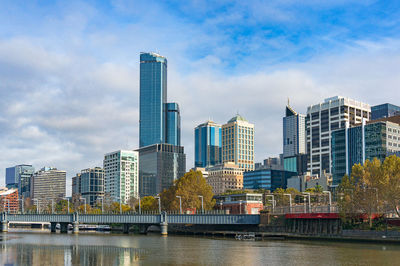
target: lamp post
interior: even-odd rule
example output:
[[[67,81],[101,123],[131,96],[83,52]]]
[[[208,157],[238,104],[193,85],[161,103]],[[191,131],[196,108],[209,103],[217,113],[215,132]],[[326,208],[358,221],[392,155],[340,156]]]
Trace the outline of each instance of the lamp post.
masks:
[[[175,197],[179,198],[180,214],[182,214],[182,205],[181,196],[177,196]]]
[[[52,210],[52,215],[54,212],[54,199],[51,199],[52,205],[51,204]]]
[[[36,201],[37,205],[36,203],[36,209],[38,214],[40,214],[40,210],[39,203],[38,199],[35,199],[35,198],[31,200]]]
[[[81,197],[80,200],[84,200],[84,211],[86,215],[86,210],[87,212],[86,207],[86,198]]]
[[[22,214],[24,214],[24,199],[20,199],[17,201],[21,201],[21,204]]]
[[[305,196],[306,198],[308,195],[308,202],[309,212],[311,212],[311,204],[310,193],[308,192],[303,192],[303,193]]]
[[[63,199],[67,200],[67,212],[69,215],[70,211],[70,203],[69,198],[65,198]]]
[[[141,201],[140,196],[138,197],[139,203],[139,214],[141,214]]]
[[[290,210],[289,208],[289,213],[292,213],[292,195],[290,194],[284,194],[282,195],[289,196],[289,204]]]
[[[161,201],[159,196],[154,197],[157,199],[158,199],[159,211],[160,215],[161,213]]]
[[[100,197],[101,201],[101,212],[103,215],[104,209],[104,198],[102,197]]]
[[[201,203],[202,213],[204,213],[204,209],[203,200],[203,196],[202,195],[198,195],[199,198],[201,198]]]
[[[268,197],[272,197],[272,200],[270,200],[272,203],[272,211],[274,214],[275,210],[275,202],[274,195],[272,194],[266,195]]]
[[[331,193],[330,191],[323,191],[323,193],[327,193],[329,198],[329,214],[331,211],[331,206],[332,202]]]
[[[242,208],[242,200],[239,200],[239,204],[240,208],[239,207],[240,214],[242,214],[242,210],[241,212]]]
[[[120,214],[122,214],[122,210],[121,199],[120,197],[115,197],[115,198],[119,203],[120,210]]]

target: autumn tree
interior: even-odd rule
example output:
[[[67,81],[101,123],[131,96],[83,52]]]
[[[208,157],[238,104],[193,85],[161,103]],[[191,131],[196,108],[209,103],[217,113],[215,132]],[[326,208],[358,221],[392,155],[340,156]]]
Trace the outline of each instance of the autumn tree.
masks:
[[[201,198],[198,196],[203,196],[203,204],[205,210],[209,210],[213,208],[215,204],[215,200],[213,198],[212,187],[208,184],[200,171],[195,171],[191,170],[182,177],[175,181],[174,185],[168,189],[163,191],[160,195],[163,209],[170,210],[179,210],[179,199],[175,196],[180,196],[182,201],[182,210],[197,208],[195,209],[201,209]]]
[[[156,199],[154,197],[150,196],[146,196],[142,198],[141,199],[141,210],[144,211],[153,211],[158,210],[158,203]],[[138,205],[135,206],[138,208]]]

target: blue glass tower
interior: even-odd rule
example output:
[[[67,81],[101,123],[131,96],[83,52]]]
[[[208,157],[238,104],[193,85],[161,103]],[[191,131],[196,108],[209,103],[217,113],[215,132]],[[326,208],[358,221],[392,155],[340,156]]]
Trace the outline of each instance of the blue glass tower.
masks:
[[[384,104],[383,104],[371,107],[371,120],[373,120],[390,117],[397,115],[400,115],[400,106],[393,105],[393,104],[386,103]]]
[[[139,145],[141,147],[148,146],[153,144],[164,143],[166,142],[166,122],[167,84],[167,59],[164,57],[154,53],[140,53],[140,114]]]
[[[201,124],[195,128],[195,167],[206,167],[218,164],[222,162],[222,153],[221,151],[222,147],[222,143],[221,126],[209,120],[208,122]]]
[[[176,103],[167,103],[166,106],[167,115],[166,113],[167,124],[166,144],[171,144],[176,146],[180,146],[180,139],[181,139],[180,135],[181,131],[180,118],[180,114],[179,105]]]

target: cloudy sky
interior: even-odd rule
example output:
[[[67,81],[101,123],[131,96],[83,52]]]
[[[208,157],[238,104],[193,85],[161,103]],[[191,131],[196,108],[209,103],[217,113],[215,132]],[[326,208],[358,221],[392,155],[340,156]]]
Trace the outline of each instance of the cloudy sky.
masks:
[[[375,105],[386,102],[400,105],[400,1],[345,0],[285,0],[209,1],[205,0],[137,1],[38,1],[0,0],[0,183],[4,182],[5,168],[22,163],[33,164],[36,168],[51,166],[67,170],[68,180],[82,169],[101,165],[104,153],[120,149],[137,149],[138,143],[139,52],[154,51],[168,57],[168,100],[178,102],[181,106],[183,143],[187,156],[187,169],[193,166],[193,128],[209,118],[223,124],[238,112],[256,126],[256,161],[281,153],[282,116],[288,98],[297,111],[305,113],[307,106],[334,95],[342,95]]]

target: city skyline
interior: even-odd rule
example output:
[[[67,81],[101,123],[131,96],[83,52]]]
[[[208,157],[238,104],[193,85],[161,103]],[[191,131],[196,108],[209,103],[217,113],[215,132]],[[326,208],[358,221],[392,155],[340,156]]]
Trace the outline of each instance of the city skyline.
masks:
[[[188,16],[192,2],[185,6],[180,5],[162,21],[169,30],[159,36],[145,39],[164,27],[160,21],[149,22],[142,8],[124,7],[124,3],[113,6],[107,14],[105,5],[92,5],[75,2],[62,9],[59,5],[18,7],[6,2],[4,6],[21,12],[32,9],[31,15],[20,21],[5,12],[6,8],[1,11],[0,55],[1,98],[0,123],[2,140],[0,174],[2,184],[6,167],[26,163],[38,168],[47,165],[66,170],[70,186],[71,177],[83,169],[102,165],[103,154],[113,150],[138,148],[139,72],[138,56],[141,51],[157,51],[169,60],[169,85],[170,99],[179,103],[182,116],[182,143],[188,156],[187,169],[194,165],[193,128],[211,117],[218,123],[224,122],[238,112],[256,125],[255,144],[256,162],[281,153],[281,129],[282,109],[289,95],[294,110],[305,115],[306,107],[332,96],[341,95],[374,105],[388,102],[400,104],[391,100],[399,80],[397,70],[400,63],[397,30],[399,25],[394,16],[386,16],[386,24],[373,22],[386,7],[372,2],[355,4],[355,10],[368,12],[370,19],[360,22],[358,12],[342,14],[337,10],[347,5],[343,3],[317,4],[316,8],[322,13],[299,21],[298,26],[293,23],[301,14],[310,14],[310,2],[300,5],[299,11],[275,2],[257,12],[257,5],[252,1],[249,8],[235,9],[235,4],[217,7],[214,14],[208,7],[197,7],[198,13]],[[335,12],[340,21],[339,25],[329,19],[307,34],[300,34],[327,12]],[[175,7],[166,7],[156,3],[150,12],[161,14],[160,8],[173,11]],[[105,16],[108,24],[103,29],[93,26]],[[140,28],[144,25],[150,26],[146,34]],[[174,37],[163,43],[167,33]],[[235,28],[231,26],[244,18],[243,22]],[[386,89],[376,94],[377,87]],[[122,17],[113,20],[111,15]],[[370,33],[365,29],[371,25]],[[120,25],[120,31],[113,31]]]

